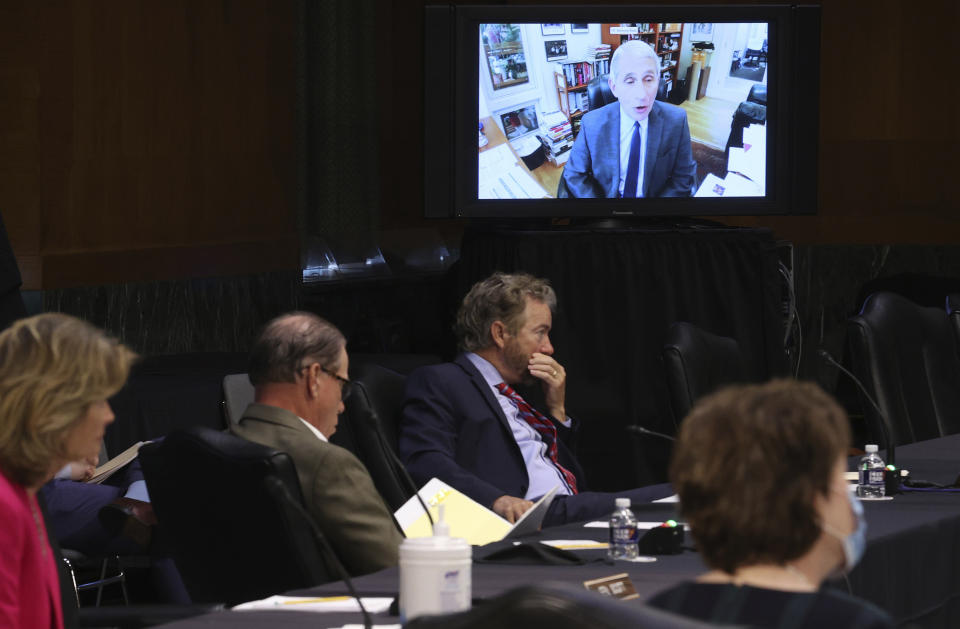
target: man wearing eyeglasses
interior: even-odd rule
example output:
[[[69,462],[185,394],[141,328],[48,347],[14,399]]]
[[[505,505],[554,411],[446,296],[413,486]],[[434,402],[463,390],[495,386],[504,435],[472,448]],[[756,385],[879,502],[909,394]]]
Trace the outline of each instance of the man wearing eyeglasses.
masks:
[[[255,388],[255,401],[246,410],[234,432],[241,437],[288,453],[295,464],[306,506],[348,571],[353,576],[370,573],[398,563],[398,547],[402,537],[365,467],[352,453],[327,441],[334,432],[350,390],[345,337],[334,325],[311,313],[295,312],[278,317],[266,325],[251,350],[249,376]]]

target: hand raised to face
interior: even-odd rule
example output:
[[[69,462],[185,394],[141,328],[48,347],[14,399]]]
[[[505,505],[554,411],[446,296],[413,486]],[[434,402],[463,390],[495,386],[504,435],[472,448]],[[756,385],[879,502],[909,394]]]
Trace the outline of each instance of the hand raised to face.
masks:
[[[537,352],[531,355],[528,365],[528,370],[531,376],[540,380],[544,389],[545,399],[548,410],[555,419],[562,421],[566,419],[565,408],[565,395],[566,375],[565,368],[551,356]]]

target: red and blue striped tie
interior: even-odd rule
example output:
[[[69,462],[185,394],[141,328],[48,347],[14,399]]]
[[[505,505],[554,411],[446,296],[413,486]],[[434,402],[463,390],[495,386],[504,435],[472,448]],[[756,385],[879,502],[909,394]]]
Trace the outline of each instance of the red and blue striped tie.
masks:
[[[577,488],[575,475],[558,463],[557,431],[553,423],[530,405],[511,387],[505,383],[500,383],[496,386],[498,391],[516,404],[519,412],[519,416],[539,433],[548,447],[547,452],[552,462],[564,478],[572,493],[577,495]]]

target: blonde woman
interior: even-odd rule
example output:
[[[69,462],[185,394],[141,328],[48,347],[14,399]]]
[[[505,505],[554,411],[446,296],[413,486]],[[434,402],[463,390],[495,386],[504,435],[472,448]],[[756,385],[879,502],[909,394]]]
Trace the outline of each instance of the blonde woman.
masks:
[[[115,419],[106,399],[121,389],[135,355],[127,348],[81,320],[63,314],[44,314],[18,321],[0,335],[0,626],[18,629],[62,628],[63,622],[56,565],[36,497],[37,490],[68,463],[97,456],[106,426]]]

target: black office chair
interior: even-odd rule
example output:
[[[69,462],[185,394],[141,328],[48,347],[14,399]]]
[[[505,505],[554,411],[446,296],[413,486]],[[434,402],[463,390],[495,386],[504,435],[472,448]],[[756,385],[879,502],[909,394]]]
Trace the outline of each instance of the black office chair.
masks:
[[[714,391],[723,385],[747,381],[745,367],[741,351],[736,339],[714,334],[688,322],[676,322],[668,329],[662,355],[675,423],[677,427],[699,398]]]
[[[451,614],[418,617],[404,625],[409,629],[485,629],[491,627],[502,629],[706,629],[716,629],[717,625],[694,620],[643,605],[639,600],[623,601],[604,596],[573,585],[561,583],[548,583],[543,585],[520,587],[479,605],[468,611]]]
[[[610,89],[608,79],[610,74],[602,74],[593,78],[587,85],[587,97],[589,110],[597,109],[617,100]]]
[[[341,415],[336,432],[331,437],[331,442],[351,451],[363,462],[370,474],[378,491],[393,512],[404,504],[416,492],[417,488],[396,456],[397,446],[399,413],[404,397],[405,376],[390,369],[373,364],[366,364],[357,369],[352,378],[353,392],[345,404],[345,412]]]
[[[947,295],[946,300],[946,311],[955,335],[955,339],[958,344],[958,348],[960,348],[960,294],[952,293]]]
[[[163,441],[143,446],[139,455],[160,529],[169,539],[172,555],[193,601],[236,603],[257,599],[288,590],[307,587],[335,580],[332,564],[327,563],[307,521],[271,487],[268,478],[280,479],[295,500],[303,500],[295,468],[288,455],[227,433],[197,427],[172,433]]]
[[[867,298],[860,313],[848,320],[848,346],[853,370],[891,422],[891,440],[898,445],[960,432],[960,360],[957,342],[950,319],[943,308],[922,307],[894,293],[878,292]],[[862,400],[871,441],[884,444],[881,419],[868,401]]]

